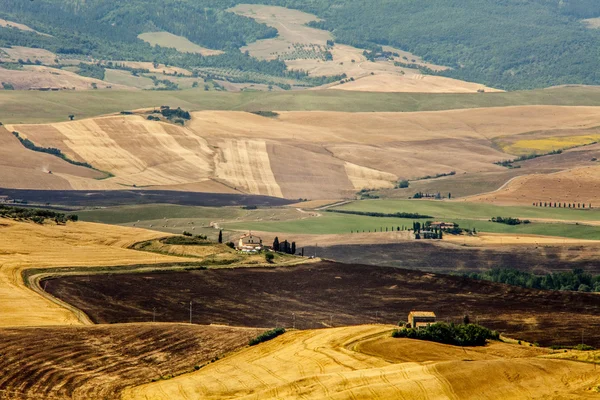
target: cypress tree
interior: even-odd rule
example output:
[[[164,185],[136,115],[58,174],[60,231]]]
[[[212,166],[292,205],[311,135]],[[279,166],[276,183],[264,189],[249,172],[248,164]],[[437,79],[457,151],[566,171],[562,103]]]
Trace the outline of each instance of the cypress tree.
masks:
[[[223,243],[223,235],[222,230],[220,230],[218,238],[218,243],[221,243],[219,244]]]
[[[294,242],[292,242],[291,247],[291,254],[295,255],[296,253],[296,243]]]
[[[275,237],[273,244],[273,250],[278,252],[279,250],[280,252],[280,245],[278,237]]]

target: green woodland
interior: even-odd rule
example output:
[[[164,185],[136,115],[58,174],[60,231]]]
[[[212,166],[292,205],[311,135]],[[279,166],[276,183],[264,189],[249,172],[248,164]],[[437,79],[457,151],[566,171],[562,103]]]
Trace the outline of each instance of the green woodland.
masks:
[[[596,65],[600,55],[600,30],[589,29],[580,19],[600,17],[600,2],[589,0],[378,0],[367,2],[360,0],[135,0],[124,2],[104,0],[51,0],[17,1],[1,0],[0,17],[26,24],[51,36],[43,36],[10,28],[0,28],[0,46],[16,45],[38,47],[75,57],[92,57],[108,60],[152,61],[186,68],[217,67],[253,71],[273,76],[304,80],[311,84],[326,82],[323,78],[313,82],[301,71],[289,71],[282,61],[261,61],[240,52],[239,48],[255,40],[276,37],[276,30],[254,20],[225,11],[230,7],[240,3],[268,4],[289,7],[316,14],[321,20],[310,25],[333,32],[335,41],[377,51],[381,45],[390,45],[412,52],[432,62],[453,68],[440,74],[509,90],[536,88],[564,84],[600,84],[600,71]],[[223,55],[206,57],[196,54],[181,53],[173,49],[154,47],[137,38],[138,34],[151,31],[166,31],[183,36],[202,46],[226,51]]]

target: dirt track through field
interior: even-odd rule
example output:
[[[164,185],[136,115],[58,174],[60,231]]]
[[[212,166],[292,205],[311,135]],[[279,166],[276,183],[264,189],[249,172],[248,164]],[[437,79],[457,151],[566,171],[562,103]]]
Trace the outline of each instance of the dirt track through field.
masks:
[[[41,225],[0,219],[0,303],[3,307],[0,311],[0,327],[60,325],[78,325],[82,323],[80,316],[26,287],[21,274],[25,270],[31,268],[47,268],[71,266],[99,266],[149,264],[164,262],[179,262],[181,258],[141,252],[127,249],[127,247],[138,241],[151,239],[165,235],[158,232],[80,222],[59,226],[51,224]]]

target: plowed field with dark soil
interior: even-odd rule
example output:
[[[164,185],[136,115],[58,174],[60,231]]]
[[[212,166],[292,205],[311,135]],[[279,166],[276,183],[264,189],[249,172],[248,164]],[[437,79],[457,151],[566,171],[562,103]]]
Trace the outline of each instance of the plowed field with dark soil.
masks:
[[[423,271],[459,274],[483,271],[495,268],[507,268],[541,274],[570,271],[580,269],[595,275],[600,274],[600,246],[588,244],[584,245],[532,246],[528,245],[476,247],[461,246],[454,244],[417,241],[382,244],[358,245],[339,245],[324,247],[304,247],[305,254],[317,254],[319,257],[351,264],[355,263],[411,269],[417,269]]]
[[[0,329],[0,399],[117,399],[121,390],[127,386],[147,383],[153,380],[189,372],[213,359],[247,345],[250,339],[257,336],[262,331],[254,329],[175,324],[126,324],[109,326],[24,328]]]
[[[12,199],[18,199],[34,204],[43,204],[74,207],[105,207],[125,205],[156,204],[168,204],[211,207],[230,206],[281,206],[293,203],[295,201],[266,196],[239,194],[190,192],[162,190],[125,190],[121,191],[109,190],[103,191],[97,190],[93,191],[59,190],[25,190],[0,188],[0,196],[7,196]]]
[[[424,272],[382,267],[323,262],[283,268],[249,268],[187,271],[183,272],[71,276],[46,281],[46,290],[55,296],[85,311],[97,323],[110,323],[152,321],[154,308],[157,321],[187,321],[192,300],[193,322],[197,324],[228,324],[237,326],[264,327],[282,326],[303,329],[371,323],[395,323],[406,319],[410,310],[430,310],[436,312],[440,320],[460,322],[466,313],[474,321],[512,337],[546,345],[581,343],[583,330],[585,343],[600,347],[600,295],[586,293],[540,291],[453,276],[439,275]]]

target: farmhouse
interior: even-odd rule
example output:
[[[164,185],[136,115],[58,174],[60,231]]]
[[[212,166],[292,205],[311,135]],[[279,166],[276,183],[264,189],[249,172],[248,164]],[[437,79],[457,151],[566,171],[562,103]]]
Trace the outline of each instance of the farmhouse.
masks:
[[[241,236],[238,242],[237,249],[241,251],[248,252],[255,252],[261,250],[263,246],[261,238],[254,235],[251,232]]]
[[[440,229],[444,230],[449,229],[453,229],[457,226],[454,223],[450,222],[441,222],[437,221],[431,223],[430,226],[433,229]]]
[[[428,311],[411,311],[408,316],[408,322],[411,328],[418,328],[427,326],[436,322],[436,316],[434,312]]]

